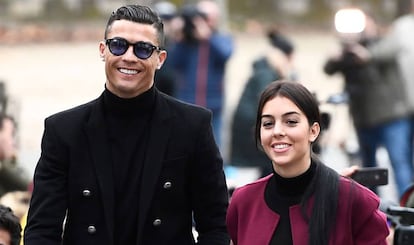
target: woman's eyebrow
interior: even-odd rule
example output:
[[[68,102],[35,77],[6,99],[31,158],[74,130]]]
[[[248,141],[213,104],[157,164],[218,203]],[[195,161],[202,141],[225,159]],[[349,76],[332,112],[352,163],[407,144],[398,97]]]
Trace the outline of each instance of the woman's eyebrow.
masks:
[[[287,112],[282,115],[282,117],[284,117],[295,114],[298,115],[300,115],[300,113],[295,111],[289,111],[291,112]],[[269,114],[265,114],[261,115],[261,119],[262,118],[270,117],[273,118],[273,116]]]

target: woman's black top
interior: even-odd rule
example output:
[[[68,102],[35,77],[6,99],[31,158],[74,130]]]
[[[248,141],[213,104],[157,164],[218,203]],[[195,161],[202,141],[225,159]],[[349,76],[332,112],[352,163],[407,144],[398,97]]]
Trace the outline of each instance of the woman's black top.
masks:
[[[289,245],[293,244],[292,237],[291,226],[289,215],[289,207],[299,204],[306,189],[312,180],[312,179],[315,174],[316,164],[312,162],[310,168],[302,174],[298,176],[290,178],[284,178],[273,171],[274,175],[270,178],[265,190],[265,200],[269,208],[280,215],[280,219],[269,245],[274,245],[278,244]]]

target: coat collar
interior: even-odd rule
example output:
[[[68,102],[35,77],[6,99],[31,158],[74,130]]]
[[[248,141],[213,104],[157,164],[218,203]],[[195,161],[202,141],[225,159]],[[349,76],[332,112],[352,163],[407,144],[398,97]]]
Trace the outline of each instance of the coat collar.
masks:
[[[109,244],[113,244],[114,238],[113,239],[114,223],[113,217],[114,215],[114,182],[112,172],[113,172],[110,153],[110,149],[107,134],[107,130],[104,123],[103,104],[103,96],[101,95],[92,106],[90,118],[85,127],[85,131],[88,139],[91,155],[99,187],[101,191],[102,204],[103,206],[105,219],[109,233]]]
[[[173,117],[172,112],[166,98],[161,93],[157,92],[155,101],[156,100],[153,117],[151,121],[146,157],[145,157],[140,188],[141,188],[139,200],[139,210],[140,214],[138,222],[138,227],[137,240],[139,244],[143,235],[144,227],[148,212],[149,211],[161,170],[163,157],[167,148],[168,142],[172,127],[171,126],[172,120],[169,120]]]

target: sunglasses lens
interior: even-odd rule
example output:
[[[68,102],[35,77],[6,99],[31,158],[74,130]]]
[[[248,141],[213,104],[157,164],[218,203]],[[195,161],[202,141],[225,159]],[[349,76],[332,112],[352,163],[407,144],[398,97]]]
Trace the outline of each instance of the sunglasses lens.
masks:
[[[154,48],[152,45],[145,43],[136,43],[134,47],[134,52],[137,57],[141,59],[145,59],[149,58],[152,54],[154,50]]]
[[[109,49],[111,52],[113,54],[117,56],[123,55],[127,50],[129,46],[128,42],[126,40],[120,39],[118,39],[114,38],[116,39],[111,39],[109,42]]]

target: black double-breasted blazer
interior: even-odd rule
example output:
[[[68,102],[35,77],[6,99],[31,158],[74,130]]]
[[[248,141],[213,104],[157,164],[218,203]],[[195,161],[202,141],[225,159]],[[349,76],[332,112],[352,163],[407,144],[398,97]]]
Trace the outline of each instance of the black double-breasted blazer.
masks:
[[[156,90],[156,100],[153,118],[148,129],[150,135],[147,143],[146,156],[143,164],[138,206],[130,209],[139,209],[138,228],[136,233],[138,245],[189,244],[228,244],[225,221],[228,198],[222,160],[212,132],[211,123],[211,112],[203,108],[181,102]],[[45,119],[45,126],[41,146],[41,154],[34,173],[34,188],[29,210],[24,239],[26,245],[91,244],[114,245],[114,211],[115,205],[113,172],[107,134],[105,128],[102,103],[103,95],[86,104],[53,115]],[[194,242],[192,228],[193,220],[198,233],[198,243]]]

